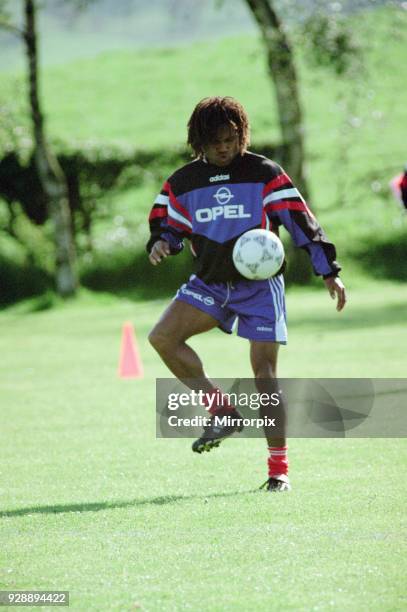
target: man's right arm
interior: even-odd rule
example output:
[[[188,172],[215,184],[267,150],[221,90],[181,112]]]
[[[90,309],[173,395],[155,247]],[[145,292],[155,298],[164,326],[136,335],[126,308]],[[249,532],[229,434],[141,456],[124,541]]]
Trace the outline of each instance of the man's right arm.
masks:
[[[149,216],[150,238],[145,248],[149,254],[149,259],[152,264],[156,265],[169,255],[174,255],[179,253],[183,248],[183,238],[188,235],[189,227],[185,226],[184,231],[179,226],[179,222],[174,222],[173,216],[179,217],[179,213],[173,210],[170,200],[171,195],[176,205],[176,200],[172,193],[170,184],[167,180],[163,186],[154,203]],[[188,223],[187,218],[184,222]]]
[[[149,254],[149,259],[152,264],[155,265],[159,264],[162,260],[162,259],[167,257],[170,253],[170,246],[168,242],[164,240],[157,240],[153,245]]]

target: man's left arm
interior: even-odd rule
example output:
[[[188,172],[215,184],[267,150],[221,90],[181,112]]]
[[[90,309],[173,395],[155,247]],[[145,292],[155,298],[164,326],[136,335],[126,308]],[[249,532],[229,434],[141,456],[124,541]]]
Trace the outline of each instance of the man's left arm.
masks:
[[[341,269],[336,259],[336,250],[334,244],[329,241],[320,225],[299,192],[292,183],[290,178],[281,170],[280,174],[272,179],[265,189],[264,205],[266,213],[272,224],[283,225],[290,234],[295,245],[307,251],[315,274],[322,277],[331,297],[337,298],[337,310],[341,311],[344,307],[346,302],[346,294],[344,285],[338,275]]]
[[[337,299],[336,309],[339,313],[343,309],[345,305],[347,300],[345,287],[343,283],[337,275],[336,277],[329,277],[324,279],[325,285],[330,294],[333,299]]]

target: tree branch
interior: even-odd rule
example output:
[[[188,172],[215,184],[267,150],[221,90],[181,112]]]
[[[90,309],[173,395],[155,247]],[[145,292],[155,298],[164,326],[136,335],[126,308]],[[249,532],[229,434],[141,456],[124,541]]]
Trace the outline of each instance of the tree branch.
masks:
[[[0,28],[4,29],[17,36],[20,38],[25,36],[25,31],[12,24],[3,19],[0,18]]]

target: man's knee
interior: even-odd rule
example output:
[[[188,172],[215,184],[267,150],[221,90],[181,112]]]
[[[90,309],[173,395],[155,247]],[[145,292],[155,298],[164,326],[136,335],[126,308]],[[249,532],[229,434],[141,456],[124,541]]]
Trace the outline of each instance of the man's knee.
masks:
[[[267,378],[276,378],[277,374],[277,366],[278,344],[272,342],[268,343],[257,342],[253,341],[251,344],[251,362],[254,375],[256,379]]]
[[[253,369],[254,369],[254,375],[256,379],[262,379],[264,378],[269,379],[269,378],[273,379],[277,377],[276,370],[276,364],[269,362],[265,362],[260,364],[256,364]]]
[[[167,352],[174,343],[173,339],[161,328],[157,326],[149,333],[148,339],[153,348],[159,353],[163,353]]]
[[[265,353],[261,354],[258,354],[255,359],[252,359],[252,366],[254,375],[256,379],[272,379],[276,378],[277,374],[277,361],[276,356]]]

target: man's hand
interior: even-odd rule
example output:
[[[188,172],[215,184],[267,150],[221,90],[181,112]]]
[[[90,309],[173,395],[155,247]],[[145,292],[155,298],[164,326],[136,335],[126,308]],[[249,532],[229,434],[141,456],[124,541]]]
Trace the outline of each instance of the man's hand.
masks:
[[[337,303],[336,308],[338,312],[342,310],[346,303],[346,294],[344,285],[339,277],[331,277],[324,279],[325,284],[333,300],[337,295]]]
[[[162,259],[167,257],[170,253],[170,247],[168,242],[163,240],[159,240],[155,242],[149,255],[149,261],[154,265],[158,265],[162,260]]]

